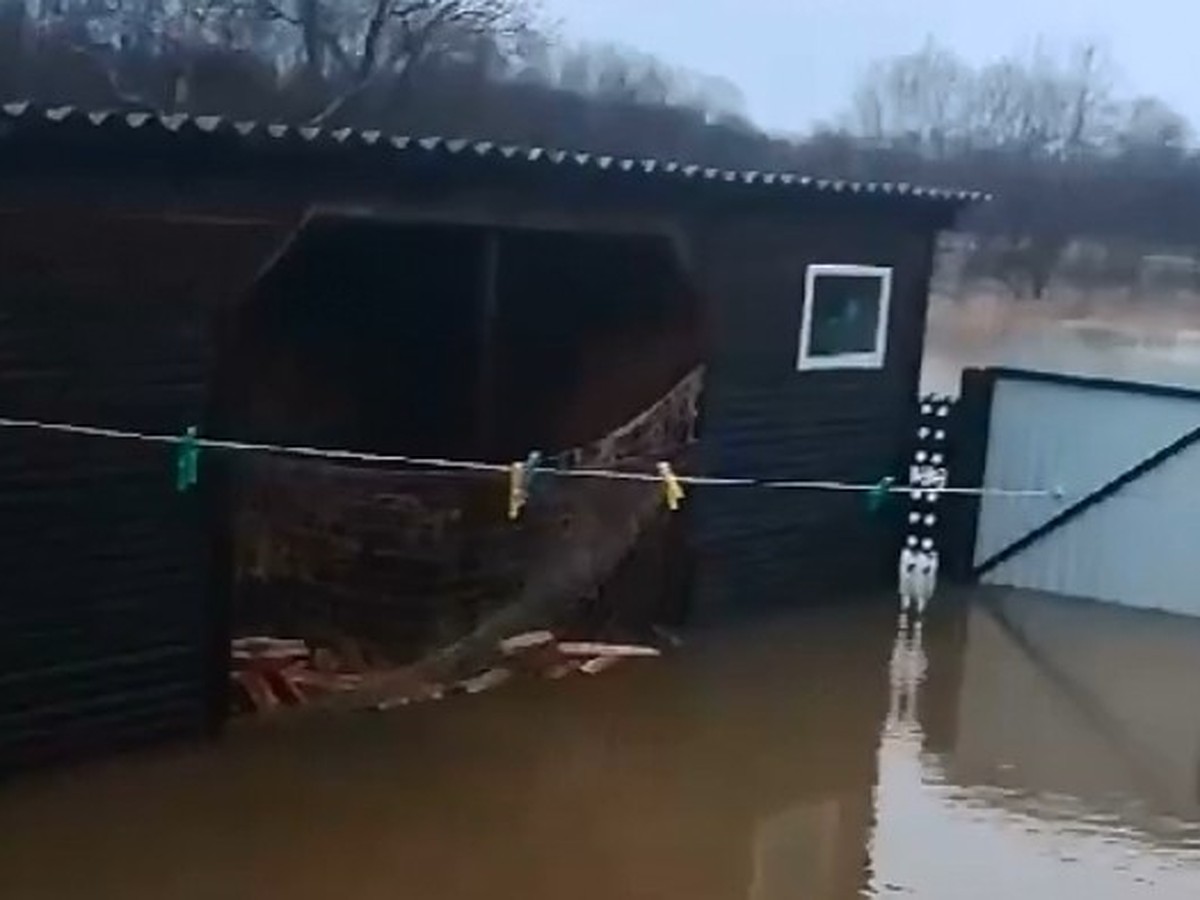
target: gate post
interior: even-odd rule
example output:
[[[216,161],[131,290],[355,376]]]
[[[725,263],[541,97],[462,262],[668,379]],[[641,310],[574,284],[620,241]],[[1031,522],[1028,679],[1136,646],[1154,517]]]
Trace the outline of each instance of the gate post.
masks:
[[[955,450],[955,463],[950,472],[950,487],[981,487],[984,483],[996,372],[990,369],[965,369],[961,377],[960,398],[954,409],[951,432]],[[947,574],[955,581],[962,583],[975,581],[974,560],[981,499],[979,495],[954,495],[953,502],[948,505],[948,515],[945,559]]]

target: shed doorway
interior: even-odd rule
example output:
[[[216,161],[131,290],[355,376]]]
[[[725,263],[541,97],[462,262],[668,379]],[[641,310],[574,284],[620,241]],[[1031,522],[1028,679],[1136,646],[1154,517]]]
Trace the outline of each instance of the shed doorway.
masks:
[[[700,383],[693,376],[701,360],[700,306],[670,242],[660,237],[488,229],[328,218],[309,223],[233,317],[218,387],[213,432],[280,444],[499,462],[524,458],[534,448],[552,459],[614,446],[610,436],[652,408],[658,418],[624,436],[624,453],[676,454],[692,434]],[[582,580],[597,592],[632,550],[627,524],[643,495],[582,485],[550,489],[518,524],[506,519],[507,491],[503,477],[303,459],[258,457],[234,459],[228,486],[232,525],[230,559],[235,631],[297,636],[372,664],[404,662],[459,640],[544,579],[568,606]],[[579,571],[554,579],[546,568],[570,557]],[[660,591],[639,591],[653,605]]]

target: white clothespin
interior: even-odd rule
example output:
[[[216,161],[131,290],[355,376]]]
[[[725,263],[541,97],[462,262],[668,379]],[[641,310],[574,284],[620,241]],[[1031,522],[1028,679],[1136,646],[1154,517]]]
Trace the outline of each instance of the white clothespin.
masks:
[[[919,560],[918,543],[916,537],[910,536],[900,555],[898,573],[898,591],[900,599],[902,613],[907,613],[916,600],[916,587],[915,583]]]
[[[926,538],[922,542],[918,560],[915,596],[918,614],[923,615],[936,590],[939,565],[939,556],[932,539]]]

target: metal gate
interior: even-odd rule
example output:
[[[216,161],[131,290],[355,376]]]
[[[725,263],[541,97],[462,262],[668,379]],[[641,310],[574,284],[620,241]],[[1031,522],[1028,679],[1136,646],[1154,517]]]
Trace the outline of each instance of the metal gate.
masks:
[[[1039,590],[1200,616],[1200,390],[1007,369],[990,369],[965,372],[959,414],[961,433],[974,444],[973,462],[960,469],[961,481],[999,490],[1035,489],[1037,496],[988,494],[979,499],[975,516],[967,518],[970,573],[985,583]]]

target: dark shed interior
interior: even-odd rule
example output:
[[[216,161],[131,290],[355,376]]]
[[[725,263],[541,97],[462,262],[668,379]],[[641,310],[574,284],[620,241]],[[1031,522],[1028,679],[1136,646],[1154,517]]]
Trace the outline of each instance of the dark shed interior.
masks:
[[[334,216],[308,222],[229,318],[229,344],[223,363],[212,427],[252,439],[411,454],[516,459],[537,448],[550,453],[594,440],[643,409],[699,362],[700,304],[668,242],[662,237],[413,224]]]
[[[462,452],[474,439],[479,371],[480,262],[483,244],[480,233],[460,228],[387,228],[365,222],[318,222],[305,227],[229,316],[229,337],[212,425],[216,431],[272,442],[421,454]]]
[[[597,441],[662,397],[700,361],[699,304],[666,240],[652,236],[407,224],[332,216],[309,222],[231,316],[210,429],[270,443],[485,461],[523,459],[535,448],[550,457]],[[526,529],[506,520],[503,479],[459,473],[396,472],[395,467],[332,466],[322,461],[231,460],[236,630],[301,636],[382,659],[405,662],[471,629],[520,591],[519,566],[554,567],[552,552],[531,550]],[[530,516],[545,520],[562,485],[544,487]],[[559,509],[558,522],[571,523],[584,512]],[[651,584],[643,564],[640,587]]]

